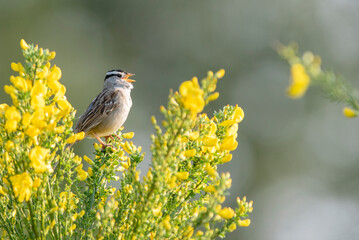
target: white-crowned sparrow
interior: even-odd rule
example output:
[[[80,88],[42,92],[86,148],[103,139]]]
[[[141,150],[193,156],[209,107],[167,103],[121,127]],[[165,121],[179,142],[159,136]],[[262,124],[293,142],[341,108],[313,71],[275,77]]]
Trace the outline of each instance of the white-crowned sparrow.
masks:
[[[119,69],[117,70],[111,70],[106,73],[103,90],[92,102],[84,113],[80,117],[74,131],[77,133],[82,131],[85,132],[86,136],[95,137],[104,147],[108,145],[101,140],[100,137],[109,137],[121,127],[127,118],[129,112],[132,105],[132,101],[130,93],[134,85],[130,84],[136,80],[128,79],[128,77],[135,75]]]

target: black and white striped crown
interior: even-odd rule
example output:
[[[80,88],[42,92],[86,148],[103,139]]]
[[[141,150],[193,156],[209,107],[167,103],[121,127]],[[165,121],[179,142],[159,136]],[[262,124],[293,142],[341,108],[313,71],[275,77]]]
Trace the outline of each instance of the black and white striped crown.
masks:
[[[106,73],[105,80],[113,76],[116,76],[121,78],[125,76],[128,73],[120,69],[116,69],[118,70],[111,70]]]

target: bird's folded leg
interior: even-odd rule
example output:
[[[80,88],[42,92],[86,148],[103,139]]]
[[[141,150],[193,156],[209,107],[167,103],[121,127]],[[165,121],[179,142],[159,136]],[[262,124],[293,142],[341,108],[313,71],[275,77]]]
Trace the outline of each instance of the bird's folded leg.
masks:
[[[103,150],[104,149],[109,146],[113,148],[114,147],[110,144],[108,144],[102,141],[100,137],[99,137],[94,133],[92,133],[95,138],[99,141],[102,146]]]
[[[108,142],[108,138],[111,138],[113,141],[114,139],[110,134],[109,136],[105,136],[106,142],[107,143]]]
[[[119,142],[120,141],[122,140],[121,136],[120,136],[116,133],[112,134],[117,138],[118,138]]]

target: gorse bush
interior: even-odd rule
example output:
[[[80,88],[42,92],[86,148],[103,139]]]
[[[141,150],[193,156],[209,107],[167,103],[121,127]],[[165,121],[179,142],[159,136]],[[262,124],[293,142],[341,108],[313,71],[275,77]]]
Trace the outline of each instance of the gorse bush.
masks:
[[[61,71],[59,67],[49,64],[56,54],[21,40],[21,46],[26,64],[12,63],[11,68],[19,74],[10,78],[12,85],[5,85],[5,92],[12,97],[12,105],[0,104],[0,236],[4,239],[213,239],[235,230],[237,226],[246,227],[250,224],[247,214],[252,211],[252,202],[247,202],[245,197],[237,199],[238,207],[234,209],[222,206],[231,184],[230,173],[217,173],[218,165],[231,161],[232,156],[230,152],[236,149],[238,144],[237,139],[238,125],[245,115],[239,106],[226,106],[210,118],[201,112],[206,104],[218,98],[219,94],[215,92],[217,80],[223,77],[224,69],[215,73],[209,72],[199,85],[197,78],[182,83],[178,92],[170,92],[167,106],[159,108],[165,119],[160,127],[152,117],[155,133],[151,138],[153,142],[151,149],[151,167],[141,180],[138,166],[146,155],[134,143],[127,140],[133,137],[134,133],[116,133],[121,137],[108,140],[113,147],[104,148],[95,143],[93,158],[77,156],[69,145],[83,138],[84,132],[74,134],[72,129],[75,111],[65,97],[66,87],[60,83]],[[110,185],[110,181],[118,181],[120,188],[116,189]],[[87,162],[90,167],[84,169],[83,161]]]

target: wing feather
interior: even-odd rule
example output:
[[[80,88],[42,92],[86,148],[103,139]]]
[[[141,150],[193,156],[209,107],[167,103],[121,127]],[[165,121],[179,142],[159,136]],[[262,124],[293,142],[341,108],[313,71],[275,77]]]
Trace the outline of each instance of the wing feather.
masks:
[[[112,90],[104,89],[92,102],[87,109],[83,115],[81,115],[74,132],[79,132],[84,131],[85,133],[89,132],[99,124],[115,109],[121,106],[120,98],[116,95],[121,94],[119,89]]]

